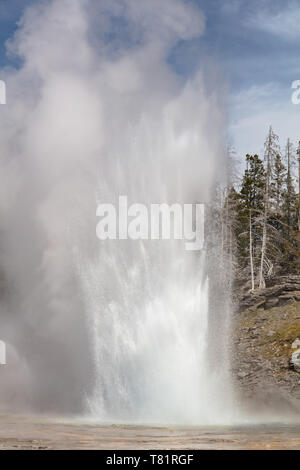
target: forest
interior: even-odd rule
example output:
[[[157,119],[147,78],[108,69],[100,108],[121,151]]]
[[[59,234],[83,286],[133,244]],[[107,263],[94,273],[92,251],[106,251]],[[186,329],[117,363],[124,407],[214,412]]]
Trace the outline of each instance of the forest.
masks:
[[[300,217],[299,213],[300,201],[300,143],[296,146],[289,138],[284,148],[280,148],[278,136],[270,126],[264,145],[264,155],[246,155],[244,171],[240,178],[234,176],[234,151],[228,150],[229,172],[226,186],[218,185],[214,199],[213,217],[220,233],[223,257],[229,257],[230,263],[233,267],[233,279],[249,283],[250,291],[264,289],[269,281],[278,276],[286,274],[299,274]]]

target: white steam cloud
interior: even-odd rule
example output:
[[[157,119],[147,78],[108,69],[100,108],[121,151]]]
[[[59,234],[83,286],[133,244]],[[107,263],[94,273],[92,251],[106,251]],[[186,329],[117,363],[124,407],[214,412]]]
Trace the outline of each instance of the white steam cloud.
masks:
[[[27,9],[14,36],[8,43],[9,53],[17,56],[20,67],[1,70],[1,77],[7,84],[7,105],[0,107],[0,257],[1,297],[0,334],[8,345],[7,366],[1,370],[0,391],[0,407],[5,410],[51,411],[57,413],[79,413],[85,410],[88,396],[94,396],[96,367],[89,323],[91,303],[83,286],[89,284],[89,295],[93,296],[94,286],[106,286],[106,291],[97,297],[103,308],[109,303],[120,301],[120,294],[107,285],[114,269],[95,235],[97,198],[107,202],[116,200],[120,194],[127,194],[133,202],[190,202],[207,198],[222,154],[223,121],[222,102],[217,91],[207,91],[202,70],[191,79],[185,80],[173,71],[168,59],[171,50],[179,41],[192,39],[204,33],[205,21],[202,12],[183,0],[99,0],[53,0],[38,3]],[[84,266],[98,263],[101,268],[94,280],[85,271]],[[116,265],[121,265],[124,260],[116,249]],[[120,276],[134,275],[122,266]],[[132,294],[127,289],[128,303]],[[166,266],[162,271],[168,276]]]

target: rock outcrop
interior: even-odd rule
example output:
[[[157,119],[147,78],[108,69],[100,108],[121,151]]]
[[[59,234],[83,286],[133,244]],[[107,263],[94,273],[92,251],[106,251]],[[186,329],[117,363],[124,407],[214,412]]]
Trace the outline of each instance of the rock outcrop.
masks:
[[[253,293],[245,292],[240,296],[240,302],[234,318],[234,336],[232,356],[233,374],[242,394],[252,397],[262,394],[267,390],[275,393],[279,392],[286,396],[300,401],[300,276],[285,276],[277,280],[276,284],[267,286],[267,288]]]
[[[292,351],[292,353],[290,359],[290,365],[291,369],[295,370],[296,372],[300,372],[300,340],[298,337],[293,343],[291,347]]]
[[[296,275],[288,275],[272,280],[272,285],[271,285],[264,289],[260,290],[256,290],[253,292],[249,291],[239,296],[239,310],[242,311],[252,307],[258,308],[261,307],[268,309],[282,305],[291,300],[300,301],[300,276]]]

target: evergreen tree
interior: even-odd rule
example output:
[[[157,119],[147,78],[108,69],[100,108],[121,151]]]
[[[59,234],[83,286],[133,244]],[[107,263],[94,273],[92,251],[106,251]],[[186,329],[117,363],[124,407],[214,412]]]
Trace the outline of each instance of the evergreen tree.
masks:
[[[290,139],[288,139],[286,147],[285,159],[287,168],[286,178],[285,185],[285,190],[283,194],[283,219],[285,226],[287,240],[291,240],[291,235],[296,228],[297,220],[297,199],[294,185],[293,170],[296,162],[295,155],[295,151]]]
[[[259,261],[260,250],[262,235],[261,219],[264,207],[265,172],[262,160],[256,155],[246,155],[246,167],[239,196],[239,205],[236,206],[238,213],[236,217],[236,234],[238,242],[238,262],[241,269],[247,277],[251,276],[251,281],[252,289],[254,289],[254,282],[255,274]]]
[[[283,214],[282,213],[282,200],[284,192],[284,187],[286,179],[286,169],[282,162],[280,154],[277,154],[275,158],[274,167],[271,183],[271,196],[273,200],[273,213],[276,218],[281,219]]]
[[[296,193],[294,183],[293,170],[296,161],[294,148],[289,138],[287,142],[284,161],[281,156],[277,136],[270,127],[265,144],[264,162],[256,155],[246,155],[246,166],[239,192],[232,178],[228,180],[227,187],[220,188],[218,199],[219,203],[215,205],[214,223],[219,225],[221,237],[221,255],[222,261],[226,266],[228,259],[234,268],[236,281],[249,278],[252,290],[265,287],[265,279],[279,273],[297,272],[299,263],[300,215],[300,194]],[[299,144],[299,184],[300,188],[300,142]]]
[[[241,198],[244,203],[245,208],[250,209],[250,208],[259,213],[263,210],[264,195],[265,181],[265,172],[262,160],[261,160],[257,154],[253,156],[248,154],[246,156],[246,168],[244,176],[240,193]]]

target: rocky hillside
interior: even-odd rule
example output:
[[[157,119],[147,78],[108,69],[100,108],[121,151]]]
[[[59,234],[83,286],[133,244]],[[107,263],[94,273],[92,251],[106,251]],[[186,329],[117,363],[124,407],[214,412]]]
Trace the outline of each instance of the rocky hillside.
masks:
[[[240,296],[239,307],[234,317],[233,366],[234,377],[243,395],[250,397],[257,397],[271,393],[279,394],[285,397],[300,400],[300,276],[285,276],[275,280],[272,285],[261,291],[252,293],[243,292]]]

